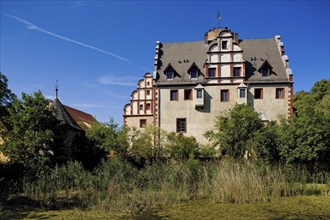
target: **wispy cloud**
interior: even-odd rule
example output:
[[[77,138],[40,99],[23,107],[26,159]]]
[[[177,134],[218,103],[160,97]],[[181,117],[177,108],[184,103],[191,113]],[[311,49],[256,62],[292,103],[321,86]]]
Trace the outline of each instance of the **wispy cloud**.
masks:
[[[138,78],[130,77],[126,77],[108,76],[102,76],[98,79],[99,83],[107,85],[114,85],[127,86],[131,86],[133,87],[137,85]]]
[[[70,9],[74,9],[79,8],[85,5],[88,1],[74,1],[69,7]]]
[[[131,96],[126,96],[117,94],[109,91],[105,91],[104,93],[109,96],[110,96],[123,99],[129,99],[130,97]]]
[[[96,104],[88,103],[74,103],[69,105],[72,107],[79,108],[103,108],[112,109],[116,109],[119,108],[114,106],[108,105]]]
[[[40,27],[30,22],[16,16],[5,13],[4,12],[5,15],[22,23],[28,26],[27,27],[27,28],[33,30],[38,31],[57,38],[76,44],[93,50],[112,56],[120,60],[132,63],[132,62],[125,58],[116,54],[99,48],[80,42],[76,40],[71,39],[67,37],[54,33]]]

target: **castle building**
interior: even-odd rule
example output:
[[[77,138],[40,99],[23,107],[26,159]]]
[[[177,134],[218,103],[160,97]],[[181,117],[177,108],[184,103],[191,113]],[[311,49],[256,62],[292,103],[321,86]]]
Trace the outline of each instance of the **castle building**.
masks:
[[[165,130],[180,133],[189,136],[193,136],[201,143],[206,143],[207,141],[203,134],[214,127],[214,121],[217,116],[229,111],[236,104],[249,104],[257,111],[263,121],[277,121],[280,116],[290,117],[292,113],[293,75],[288,63],[289,59],[284,50],[284,45],[279,35],[268,39],[239,39],[237,34],[226,28],[219,28],[208,31],[204,36],[204,41],[172,43],[166,43],[156,42],[156,51],[154,61],[154,74],[146,73],[143,79],[138,82],[137,90],[132,93],[130,103],[124,106],[124,125],[133,126],[143,129],[148,124],[153,124]]]

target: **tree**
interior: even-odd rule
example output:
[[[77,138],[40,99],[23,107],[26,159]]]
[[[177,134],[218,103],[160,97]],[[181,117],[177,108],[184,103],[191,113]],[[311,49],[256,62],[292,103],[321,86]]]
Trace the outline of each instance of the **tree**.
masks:
[[[8,87],[8,81],[7,77],[0,72],[0,135],[3,136],[5,135],[7,129],[5,127],[4,117],[9,114],[7,109],[8,109],[12,102],[15,97],[15,96]]]
[[[310,92],[299,92],[294,95],[294,99],[293,101],[295,110],[295,114],[291,121],[281,123],[280,128],[281,138],[279,152],[283,160],[288,164],[296,163],[303,164],[327,164],[330,159],[330,84],[330,80],[322,80],[315,83]]]
[[[10,159],[12,163],[20,164],[30,172],[37,172],[43,170],[45,166],[49,165],[53,156],[55,148],[55,140],[56,136],[53,130],[60,124],[54,117],[49,109],[47,100],[42,95],[40,91],[30,96],[22,92],[22,101],[14,97],[12,104],[8,109],[8,116],[5,117],[5,122],[9,125],[8,134],[5,139],[3,147],[4,152]]]
[[[262,128],[263,125],[258,113],[253,110],[250,106],[246,105],[240,105],[236,104],[233,108],[227,115],[221,115],[216,118],[215,125],[215,130],[206,131],[205,135],[209,140],[213,141],[214,145],[220,147],[222,154],[227,155],[234,158],[242,158],[247,151],[251,154],[251,149],[249,149],[247,144],[250,139],[254,137],[255,133]]]
[[[8,81],[7,77],[0,72],[0,107],[6,107],[12,102],[15,97],[15,96],[8,87]]]
[[[177,159],[182,159],[186,160],[190,158],[194,158],[198,155],[199,145],[197,141],[194,137],[190,136],[191,137],[187,137],[182,134],[177,134],[173,132],[172,132],[167,135],[167,143],[165,147],[171,157]]]
[[[90,144],[94,146],[95,150],[100,150],[106,152],[104,153],[109,153],[113,151],[122,156],[125,156],[127,152],[128,144],[125,137],[126,133],[127,132],[125,128],[120,128],[118,124],[113,121],[115,120],[111,119],[108,123],[103,123],[97,122],[93,123],[92,127],[86,131],[87,138],[88,138],[91,143]]]

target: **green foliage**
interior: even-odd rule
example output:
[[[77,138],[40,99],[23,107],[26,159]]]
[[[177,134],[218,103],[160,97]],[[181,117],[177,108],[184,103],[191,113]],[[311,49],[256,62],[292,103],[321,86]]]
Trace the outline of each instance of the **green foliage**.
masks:
[[[199,146],[195,138],[191,136],[187,137],[181,134],[177,134],[173,132],[172,132],[168,134],[167,139],[168,139],[167,143],[165,147],[168,151],[171,157],[177,159],[183,159],[185,160],[191,157],[196,157],[197,153],[198,155],[198,150]]]
[[[0,72],[0,110],[4,107],[8,106],[11,103],[15,97],[15,96],[8,87],[8,81],[7,77]],[[2,112],[0,112],[0,116],[2,116]]]
[[[273,122],[271,122],[255,132],[252,138],[248,140],[247,144],[249,151],[249,156],[251,159],[260,160],[265,162],[269,164],[273,164],[274,163],[279,162],[280,158],[279,157],[279,142],[278,125],[277,125]]]
[[[50,161],[55,149],[55,142],[56,136],[52,129],[59,125],[59,123],[53,116],[48,107],[49,103],[42,95],[41,92],[35,92],[32,96],[22,93],[22,100],[15,98],[10,108],[8,108],[9,115],[5,119],[6,123],[10,126],[10,128],[3,147],[5,154],[8,155],[13,163],[19,163],[32,172],[42,170]]]
[[[92,127],[86,131],[86,135],[95,149],[98,149],[108,153],[112,151],[114,151],[118,154],[124,156],[127,152],[128,144],[126,140],[126,129],[124,128],[120,128],[118,124],[113,121],[115,120],[111,119],[108,123],[103,123],[97,122],[93,123]]]
[[[330,80],[322,80],[315,83],[310,92],[299,92],[294,95],[294,102],[295,114],[293,118],[288,122],[283,121],[279,127],[280,135],[280,153],[282,160],[289,164],[293,163],[306,164],[319,164],[327,166],[327,164],[330,159],[330,89]]]
[[[247,146],[248,141],[254,137],[255,133],[262,128],[262,122],[258,115],[250,106],[246,105],[235,105],[228,115],[221,115],[216,118],[215,125],[215,130],[206,131],[205,135],[209,140],[213,141],[215,146],[219,146],[223,154],[228,155],[234,158],[243,158],[246,151],[251,151]]]

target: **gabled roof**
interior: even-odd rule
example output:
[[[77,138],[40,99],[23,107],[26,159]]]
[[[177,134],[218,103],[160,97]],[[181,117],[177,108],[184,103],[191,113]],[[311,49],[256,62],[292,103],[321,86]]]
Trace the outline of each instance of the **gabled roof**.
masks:
[[[50,104],[50,108],[54,110],[55,117],[59,120],[70,126],[72,128],[76,130],[82,130],[75,120],[72,117],[59,100],[58,98],[54,98],[56,99]]]
[[[212,43],[212,42],[206,46],[204,41],[198,41],[194,42],[170,43],[161,44],[157,66],[157,85],[167,84],[166,85],[183,83],[187,84],[192,83],[190,84],[202,83],[204,75],[204,65],[207,60],[207,54],[209,47]],[[263,39],[241,40],[239,44],[243,51],[243,58],[246,64],[245,71],[247,82],[264,82],[268,81],[287,82],[289,81],[276,41],[273,37],[269,39]],[[180,74],[181,78],[174,78],[174,80],[168,81],[163,73],[170,63],[177,73]],[[190,76],[187,71],[191,66],[193,62],[200,69],[202,74],[198,77],[197,81],[191,81]],[[268,64],[272,69],[269,77],[262,77],[261,73],[258,71],[262,65]]]

